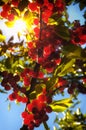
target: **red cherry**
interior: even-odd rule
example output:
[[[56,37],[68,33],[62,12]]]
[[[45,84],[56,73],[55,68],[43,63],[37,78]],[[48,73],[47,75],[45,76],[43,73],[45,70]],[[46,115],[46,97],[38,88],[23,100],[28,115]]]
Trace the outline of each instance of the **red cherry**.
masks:
[[[37,25],[39,24],[39,19],[37,18],[34,19],[34,24]]]
[[[5,90],[9,91],[11,88],[9,85],[4,86],[5,88]]]
[[[18,7],[18,1],[16,0],[12,0],[12,2],[11,2],[13,6]]]
[[[28,42],[28,47],[29,49],[33,49],[34,47],[34,43],[32,42]]]
[[[22,117],[23,118],[27,118],[28,116],[28,114],[25,110],[24,113],[23,111],[21,115]]]
[[[10,101],[15,101],[13,100],[17,99],[17,93],[13,92],[15,93],[10,94],[8,98],[9,98]]]
[[[7,18],[8,16],[8,12],[3,11],[2,10],[1,15],[3,18]]]
[[[27,103],[28,102],[28,98],[27,97],[23,97],[22,99],[22,103]]]
[[[11,8],[9,4],[4,4],[3,7],[3,11],[7,12],[7,10],[8,12]]]
[[[22,101],[22,98],[19,94],[17,97],[17,101],[20,102]]]
[[[52,112],[52,108],[50,106],[46,106],[45,110],[46,110],[47,113],[51,113]]]
[[[43,94],[39,95],[38,98],[39,102],[46,102],[46,96]]]
[[[48,96],[47,97],[47,102],[49,105],[52,101],[52,98]]]
[[[29,86],[30,84],[30,78],[26,76],[24,78],[24,84],[25,86]]]
[[[47,121],[49,119],[48,115],[44,115],[43,120],[43,121]]]
[[[28,4],[28,9],[30,9],[32,11],[37,11],[38,7],[37,3],[35,2],[31,3]]]
[[[31,104],[30,102],[27,106],[27,110],[30,112],[32,112],[33,106],[32,102]]]
[[[9,22],[10,21],[14,20],[14,14],[9,14],[8,17]]]

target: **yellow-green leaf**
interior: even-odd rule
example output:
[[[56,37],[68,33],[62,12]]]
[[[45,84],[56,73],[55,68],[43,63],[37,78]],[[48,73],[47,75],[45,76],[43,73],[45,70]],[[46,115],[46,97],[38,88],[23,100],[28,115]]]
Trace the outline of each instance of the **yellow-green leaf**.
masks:
[[[9,102],[8,106],[8,110],[9,112],[11,108],[11,104]]]
[[[58,25],[58,22],[53,19],[54,18],[49,18],[49,24],[52,25]]]
[[[66,98],[66,99],[59,100],[57,101],[53,101],[52,104],[50,104],[51,107],[54,112],[63,112],[64,111],[73,104],[72,100],[70,98]]]
[[[2,0],[3,2],[8,3],[10,1],[8,0]]]
[[[59,69],[61,69],[59,73],[58,72],[58,76],[63,76],[67,74],[69,71],[70,73],[70,68],[72,68],[73,63],[74,65],[75,59],[71,59],[68,63],[61,65],[63,66]]]
[[[1,34],[0,35],[0,42],[6,41],[5,40],[6,38],[7,37]]]
[[[10,21],[6,21],[5,23],[7,27],[12,28],[14,25],[14,21],[8,22]]]

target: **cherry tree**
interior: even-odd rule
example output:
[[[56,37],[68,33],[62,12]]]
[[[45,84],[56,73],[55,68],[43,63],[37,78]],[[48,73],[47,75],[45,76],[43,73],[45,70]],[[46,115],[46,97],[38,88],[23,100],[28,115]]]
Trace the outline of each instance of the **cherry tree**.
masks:
[[[78,126],[78,128],[85,129],[86,127],[86,116],[80,113],[78,115],[77,112],[72,114],[72,112],[68,109],[74,105],[73,99],[77,98],[79,93],[86,94],[86,47],[85,49],[86,41],[86,25],[81,25],[78,19],[72,22],[68,20],[68,16],[67,7],[72,4],[79,4],[80,11],[81,10],[85,9],[86,2],[85,0],[79,1],[81,0],[2,0],[0,3],[0,20],[3,21],[8,28],[13,28],[15,25],[17,36],[19,40],[18,42],[14,42],[14,33],[9,39],[3,34],[3,30],[0,30],[0,84],[1,82],[0,92],[4,94],[11,90],[12,93],[8,96],[8,100],[12,101],[21,102],[25,104],[25,109],[21,116],[23,121],[23,125],[19,130],[34,130],[35,127],[39,127],[43,122],[45,130],[49,130],[47,122],[49,119],[48,113],[55,112],[59,113],[60,112],[65,112],[65,119],[56,120],[57,123],[60,124],[61,128],[65,130],[70,128],[74,128]],[[61,94],[65,96],[65,89],[69,95],[70,93],[70,98],[65,98],[64,96],[62,100],[54,100],[53,96]],[[78,122],[79,126],[76,124],[72,125],[71,123],[69,127],[67,127],[67,122],[66,118],[68,114],[68,121],[72,120]],[[24,36],[24,40],[20,40],[22,36]],[[86,18],[86,11],[83,17]],[[81,124],[81,119],[83,121]]]

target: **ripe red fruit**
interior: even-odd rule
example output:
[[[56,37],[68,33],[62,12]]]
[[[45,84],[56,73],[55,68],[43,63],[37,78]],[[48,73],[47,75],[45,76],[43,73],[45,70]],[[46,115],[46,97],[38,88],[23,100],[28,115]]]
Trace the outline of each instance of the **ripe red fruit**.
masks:
[[[69,87],[67,91],[68,91],[69,94],[73,94],[74,90],[72,87]]]
[[[22,103],[27,103],[28,102],[28,98],[26,97],[22,97]]]
[[[52,46],[50,44],[49,46],[45,46],[43,52],[43,56],[45,57],[47,57],[52,53],[53,49],[52,51]]]
[[[35,127],[39,127],[39,126],[41,122],[41,120],[39,119],[37,120],[35,120]]]
[[[32,11],[37,11],[38,7],[37,3],[35,2],[31,3],[28,4],[28,9],[30,9]]]
[[[20,102],[22,101],[22,98],[19,94],[17,97],[17,101]]]
[[[11,8],[9,4],[4,4],[3,7],[3,11],[8,12]]]
[[[41,78],[39,79],[44,78],[44,73],[43,72],[39,72],[37,76],[37,78]]]
[[[11,2],[13,6],[18,7],[18,1],[16,0],[12,0],[12,2]]]
[[[14,14],[9,14],[8,17],[9,22],[10,21],[14,20]]]
[[[83,80],[83,83],[86,83],[86,78],[81,79]]]
[[[4,86],[5,88],[5,90],[9,91],[11,88],[9,85]]]
[[[8,97],[10,101],[15,101],[13,100],[17,99],[17,93],[13,92],[13,93],[8,96],[10,97]]]
[[[23,111],[21,115],[22,117],[23,118],[27,118],[28,116],[28,114],[25,110],[24,113]]]
[[[32,102],[31,104],[30,102],[27,106],[27,110],[30,112],[32,112],[33,106]]]
[[[52,101],[52,98],[49,96],[47,96],[47,102],[49,105]]]
[[[39,102],[46,102],[46,96],[43,94],[39,95],[38,98]]]
[[[46,110],[47,113],[51,113],[52,112],[52,108],[50,106],[46,106],[45,110]]]
[[[37,27],[35,27],[34,30],[35,36],[38,38],[39,37],[40,29]]]
[[[59,58],[55,60],[55,62],[58,66],[61,62],[61,58]]]
[[[44,122],[48,120],[49,119],[48,115],[44,115],[43,120]]]
[[[37,18],[34,19],[34,24],[37,25],[39,24],[39,19]]]
[[[20,79],[19,75],[15,75],[14,78],[17,83]]]
[[[60,78],[58,80],[57,87],[58,87],[62,86],[67,85],[68,81],[67,83],[67,80]]]
[[[29,49],[33,49],[34,47],[34,43],[32,42],[28,42],[28,47]]]
[[[8,73],[7,71],[3,71],[2,73],[1,71],[1,75],[4,77],[5,77],[9,74]]]
[[[24,84],[25,86],[29,86],[30,84],[30,78],[26,76],[24,78]]]
[[[1,15],[3,18],[7,18],[8,16],[8,12],[3,11],[2,10]]]

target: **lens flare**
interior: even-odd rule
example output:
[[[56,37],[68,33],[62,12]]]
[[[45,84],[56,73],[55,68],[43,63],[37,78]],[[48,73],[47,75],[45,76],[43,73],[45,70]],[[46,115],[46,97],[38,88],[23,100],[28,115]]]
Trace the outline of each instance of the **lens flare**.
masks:
[[[18,32],[22,33],[24,30],[25,32],[26,26],[25,20],[24,22],[22,19],[18,19],[17,21],[16,19],[13,29],[16,31],[14,32]]]

